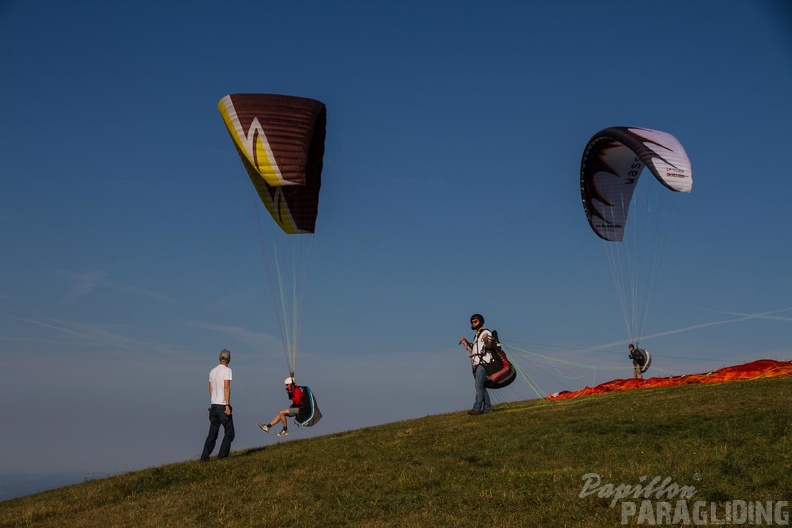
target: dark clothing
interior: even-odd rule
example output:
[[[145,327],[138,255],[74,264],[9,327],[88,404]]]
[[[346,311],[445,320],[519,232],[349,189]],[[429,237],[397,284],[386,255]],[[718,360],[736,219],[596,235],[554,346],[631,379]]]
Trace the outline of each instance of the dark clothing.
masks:
[[[646,351],[643,349],[637,348],[633,348],[628,357],[633,361],[634,374],[634,378],[638,379],[642,379],[644,370],[648,367],[647,363],[648,357]]]
[[[209,460],[210,455],[214,449],[221,424],[224,430],[224,435],[217,458],[224,458],[229,455],[231,444],[235,437],[235,433],[232,415],[225,415],[225,405],[212,404],[209,410],[209,414],[210,426],[201,457],[203,461]]]
[[[630,353],[629,357],[633,360],[633,365],[643,367],[646,362],[646,355],[644,349],[636,348]]]

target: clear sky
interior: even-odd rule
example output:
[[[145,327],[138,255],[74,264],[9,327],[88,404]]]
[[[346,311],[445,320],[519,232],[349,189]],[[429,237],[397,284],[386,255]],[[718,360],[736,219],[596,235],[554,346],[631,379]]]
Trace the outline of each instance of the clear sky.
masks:
[[[113,2],[0,0],[0,97],[5,107],[0,123],[0,397],[8,409],[0,438],[0,473],[117,472],[198,458],[207,431],[207,376],[221,348],[231,349],[237,450],[275,442],[255,426],[286,405],[282,382],[287,373],[250,209],[247,180],[215,105],[223,95],[241,92],[282,93],[319,99],[328,106],[327,142],[314,253],[306,287],[297,377],[315,390],[325,417],[316,427],[293,432],[298,438],[469,408],[473,400],[472,376],[458,338],[470,334],[468,316],[480,311],[506,342],[521,348],[517,358],[542,395],[631,375],[625,332],[602,244],[586,223],[578,187],[582,148],[595,132],[609,126],[639,126],[671,132],[685,147],[693,165],[693,192],[680,198],[677,228],[667,244],[642,343],[654,353],[653,375],[698,372],[761,358],[792,360],[792,256],[790,208],[792,173],[785,159],[792,143],[792,19],[788,0],[608,1],[357,1]],[[499,402],[539,396],[522,380],[496,394]],[[556,371],[539,355],[574,362]]]

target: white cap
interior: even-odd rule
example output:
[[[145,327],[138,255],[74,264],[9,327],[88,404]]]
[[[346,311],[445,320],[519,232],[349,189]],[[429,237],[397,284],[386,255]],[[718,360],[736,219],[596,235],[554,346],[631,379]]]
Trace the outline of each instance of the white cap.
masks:
[[[293,377],[289,377],[284,380],[284,384],[287,385],[294,384],[295,382]]]

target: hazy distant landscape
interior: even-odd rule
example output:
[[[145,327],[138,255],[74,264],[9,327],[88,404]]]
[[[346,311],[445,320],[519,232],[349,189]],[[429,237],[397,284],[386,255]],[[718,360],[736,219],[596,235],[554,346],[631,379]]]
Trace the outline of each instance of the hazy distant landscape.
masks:
[[[62,473],[40,474],[0,474],[0,501],[2,501],[27,495],[68,485],[80,483],[86,480],[109,476],[109,474],[102,473],[70,472]]]

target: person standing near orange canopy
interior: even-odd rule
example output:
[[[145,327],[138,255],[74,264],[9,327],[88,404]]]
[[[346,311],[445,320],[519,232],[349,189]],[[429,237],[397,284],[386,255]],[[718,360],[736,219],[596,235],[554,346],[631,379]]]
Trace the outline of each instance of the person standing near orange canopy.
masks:
[[[628,348],[630,352],[628,357],[633,360],[634,372],[634,378],[638,379],[642,379],[643,368],[646,363],[647,359],[647,355],[645,350],[640,348],[636,348],[633,344],[629,344]]]

